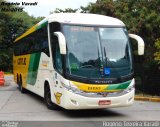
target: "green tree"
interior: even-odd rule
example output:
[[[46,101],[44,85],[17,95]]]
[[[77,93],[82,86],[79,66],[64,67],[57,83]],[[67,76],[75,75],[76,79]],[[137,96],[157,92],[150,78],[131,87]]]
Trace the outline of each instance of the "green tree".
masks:
[[[56,8],[53,12],[50,12],[50,14],[57,13],[74,13],[78,11],[78,9],[75,9],[67,8],[63,10],[63,9]]]
[[[16,38],[23,33],[32,26],[34,25],[42,19],[42,17],[34,18],[33,16],[29,16],[26,12],[5,12],[0,10],[0,19],[1,17],[0,24],[0,69],[7,70],[11,70],[12,64],[12,56],[13,51],[12,46],[14,42],[15,38]],[[0,3],[6,1],[4,0],[0,0]],[[11,6],[14,7],[18,8],[18,6]],[[3,7],[6,7],[4,4]]]
[[[155,56],[155,60],[158,61],[159,65],[160,63],[160,38],[158,38],[155,42],[155,46],[157,50],[158,51],[154,54]]]

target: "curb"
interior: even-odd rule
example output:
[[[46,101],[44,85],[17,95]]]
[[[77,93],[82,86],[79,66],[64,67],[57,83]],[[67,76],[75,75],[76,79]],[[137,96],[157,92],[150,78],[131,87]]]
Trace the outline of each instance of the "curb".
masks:
[[[139,96],[135,96],[134,99],[138,101],[147,101],[156,102],[160,102],[160,98],[154,97],[147,97]]]

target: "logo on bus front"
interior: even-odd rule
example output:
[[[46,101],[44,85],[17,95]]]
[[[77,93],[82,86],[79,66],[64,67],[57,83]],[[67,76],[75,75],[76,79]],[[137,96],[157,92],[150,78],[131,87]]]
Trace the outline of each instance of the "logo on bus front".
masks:
[[[61,103],[61,100],[60,99],[62,95],[63,94],[58,92],[54,94],[56,99],[56,103],[59,104]]]

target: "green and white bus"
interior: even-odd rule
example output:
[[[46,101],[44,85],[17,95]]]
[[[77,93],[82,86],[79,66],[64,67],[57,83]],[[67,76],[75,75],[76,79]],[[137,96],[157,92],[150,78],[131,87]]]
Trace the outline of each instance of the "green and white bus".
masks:
[[[142,38],[136,35],[128,33],[123,22],[118,19],[106,16],[94,14],[68,13],[56,13],[58,14],[53,14],[43,20],[31,28],[15,40],[14,47],[13,65],[14,73],[14,78],[23,94],[26,89],[44,98],[46,104],[49,109],[55,109],[60,106],[66,109],[95,109],[112,107],[127,106],[132,105],[134,101],[135,87],[134,73],[131,47],[129,37],[138,41],[138,55],[144,55],[144,43]]]

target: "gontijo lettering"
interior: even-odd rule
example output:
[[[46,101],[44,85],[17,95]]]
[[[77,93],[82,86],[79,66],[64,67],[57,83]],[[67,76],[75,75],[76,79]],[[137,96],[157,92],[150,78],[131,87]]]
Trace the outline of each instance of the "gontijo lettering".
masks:
[[[20,65],[26,65],[26,58],[18,58],[17,64]]]

